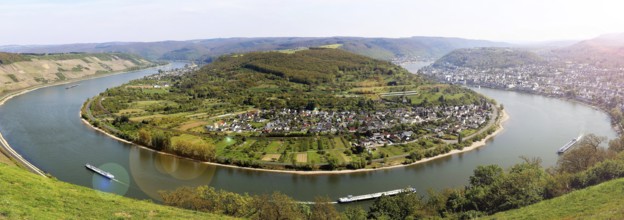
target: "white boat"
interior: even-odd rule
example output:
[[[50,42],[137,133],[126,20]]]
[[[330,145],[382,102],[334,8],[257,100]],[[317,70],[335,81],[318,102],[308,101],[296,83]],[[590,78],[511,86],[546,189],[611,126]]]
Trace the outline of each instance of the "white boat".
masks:
[[[568,150],[569,149],[573,146],[579,141],[582,139],[583,135],[581,135],[578,137],[573,139],[569,142],[563,146],[558,150],[558,153],[561,154]]]
[[[372,199],[377,198],[383,196],[391,196],[399,194],[405,192],[416,192],[416,189],[411,187],[406,188],[408,189],[400,189],[383,192],[354,196],[350,195],[346,197],[339,198],[338,201],[340,203],[346,203],[359,201]]]
[[[114,179],[114,175],[89,164],[84,165],[89,169],[109,179]]]

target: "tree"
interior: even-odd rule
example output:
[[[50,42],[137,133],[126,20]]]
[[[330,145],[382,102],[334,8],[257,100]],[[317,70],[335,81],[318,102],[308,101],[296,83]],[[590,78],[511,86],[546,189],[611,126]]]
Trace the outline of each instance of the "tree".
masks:
[[[163,199],[164,204],[181,208],[195,210],[199,210],[201,206],[197,200],[199,195],[194,188],[188,187],[182,187],[170,192],[161,191],[160,194]]]
[[[157,150],[164,150],[169,148],[171,144],[171,136],[168,134],[161,131],[156,131],[151,134],[151,147]]]
[[[609,142],[609,147],[608,149],[614,152],[618,153],[624,151],[624,136],[621,136],[617,138],[610,141]]]
[[[251,204],[251,208],[253,209],[251,217],[253,219],[275,219],[279,220],[284,219],[304,219],[305,217],[299,204],[291,198],[286,195],[279,192],[275,192],[271,194],[265,194],[253,197]]]
[[[197,192],[200,198],[205,201],[205,203],[210,205],[205,207],[207,209],[211,212],[216,213],[220,213],[231,216],[241,217],[248,216],[250,208],[249,206],[251,202],[252,197],[246,194],[240,194],[232,192],[228,192],[223,190],[216,190],[215,188],[207,186],[201,186],[197,188]]]
[[[446,202],[446,209],[455,212],[464,212],[464,208],[469,202],[466,198],[463,190],[453,190],[448,196]]]
[[[314,203],[312,206],[310,219],[319,220],[331,220],[338,219],[340,218],[340,214],[338,212],[335,208],[330,198],[325,196],[326,197],[317,197],[314,199]]]
[[[384,196],[380,197],[375,200],[373,204],[370,208],[368,214],[368,218],[377,219],[416,219],[421,218],[425,216],[426,208],[421,196],[416,193],[406,192],[392,197]]]
[[[411,159],[415,161],[417,161],[423,158],[424,156],[424,154],[422,150],[416,150],[412,152],[407,156]]]
[[[328,164],[328,169],[333,170],[339,167],[340,165],[340,164],[337,158],[331,155],[330,155],[326,157]]]
[[[600,147],[601,143],[607,140],[607,138],[603,136],[598,136],[594,134],[589,134],[585,136],[584,136],[580,142],[581,145],[588,145],[595,149],[597,149]]]
[[[365,220],[367,219],[367,215],[365,210],[360,206],[352,207],[354,206],[348,206],[343,213],[344,219],[349,220]]]
[[[584,137],[577,145],[580,145],[568,151],[561,156],[557,162],[557,170],[561,173],[567,172],[568,173],[575,173],[583,171],[587,169],[597,163],[604,160],[606,158],[614,156],[603,148],[600,147],[600,144],[607,138],[603,137],[599,137],[593,134],[589,134]]]
[[[525,161],[524,163],[518,164],[511,167],[508,175],[504,175],[501,181],[496,181],[492,187],[490,193],[491,200],[494,201],[492,209],[486,211],[492,213],[526,206],[543,200],[546,192],[546,185],[550,177],[541,167],[539,162],[533,163],[535,162]]]
[[[478,166],[473,172],[473,176],[470,177],[470,182],[471,186],[487,186],[491,185],[498,179],[503,175],[503,170],[500,166],[496,165],[489,165],[485,166]]]
[[[427,190],[428,197],[427,195],[426,206],[427,206],[426,210],[428,210],[432,213],[428,213],[428,217],[429,216],[439,215],[437,214],[443,215],[446,211],[446,206],[447,200],[449,197],[454,191],[447,189],[439,192],[435,190],[431,189]]]
[[[502,168],[497,165],[489,165],[485,166],[478,166],[473,172],[473,176],[470,177],[470,185],[465,192],[466,204],[459,203],[461,200],[456,201],[456,206],[461,206],[463,209],[470,210],[485,211],[493,209],[496,205],[493,198],[492,189],[497,182],[502,180],[504,173]],[[457,209],[458,207],[452,207]]]
[[[150,132],[143,128],[138,131],[138,140],[139,144],[146,146],[151,146],[152,137],[150,133]]]

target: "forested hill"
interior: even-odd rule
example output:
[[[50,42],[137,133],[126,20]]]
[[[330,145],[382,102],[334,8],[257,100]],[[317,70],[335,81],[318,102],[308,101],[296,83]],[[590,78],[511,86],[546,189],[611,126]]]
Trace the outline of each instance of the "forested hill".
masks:
[[[233,103],[250,105],[262,108],[286,108],[299,109],[303,106],[313,107],[346,108],[368,100],[364,95],[354,94],[354,90],[360,88],[383,87],[391,85],[397,89],[404,87],[413,88],[425,82],[418,76],[411,74],[406,70],[389,62],[377,60],[354,54],[338,49],[324,49],[318,48],[291,53],[271,52],[258,52],[222,57],[192,74],[182,77],[174,86],[173,92],[182,92],[197,98],[217,98]]]
[[[444,67],[451,67],[455,66],[459,67],[478,68],[502,68],[515,67],[523,65],[536,64],[541,64],[546,61],[538,55],[532,52],[520,49],[504,48],[473,48],[471,49],[458,49],[444,56],[435,62],[432,66],[437,68]]]

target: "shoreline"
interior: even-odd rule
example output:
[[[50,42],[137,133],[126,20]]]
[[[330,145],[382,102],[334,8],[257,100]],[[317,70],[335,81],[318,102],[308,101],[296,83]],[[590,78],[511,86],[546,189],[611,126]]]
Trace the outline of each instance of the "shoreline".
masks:
[[[173,156],[177,158],[190,160],[195,162],[222,167],[251,171],[279,173],[302,175],[322,175],[345,174],[376,171],[410,166],[431,161],[456,154],[472,151],[486,145],[488,140],[489,140],[504,130],[503,123],[510,118],[504,109],[502,109],[496,123],[497,128],[493,133],[488,135],[479,141],[473,142],[470,146],[466,147],[461,150],[454,149],[447,153],[434,156],[435,157],[424,158],[413,163],[396,165],[382,167],[351,170],[340,170],[328,171],[320,170],[312,171],[290,170],[283,170],[259,168],[243,167],[234,165],[203,161],[191,158],[181,156],[166,152],[154,150],[154,149],[125,140],[109,133],[104,130],[94,126],[85,119],[81,117],[81,121],[89,127],[110,137],[120,142],[128,144],[163,155]],[[78,114],[82,115],[82,107]]]
[[[49,84],[43,84],[8,92],[3,94],[0,98],[0,106],[4,105],[6,102],[15,97],[33,91],[40,89],[49,87],[56,86],[78,82],[87,80],[94,79],[116,75],[126,73],[151,69],[160,67],[165,66],[171,64],[166,64],[164,65],[158,65],[141,69],[129,71],[123,71],[113,72],[105,74],[99,75],[92,75],[84,77],[72,79],[64,81],[56,82]],[[25,159],[17,152],[11,147],[0,132],[0,153],[11,159],[19,166],[27,169],[34,173],[42,176],[47,177],[46,173],[42,170],[35,166]]]

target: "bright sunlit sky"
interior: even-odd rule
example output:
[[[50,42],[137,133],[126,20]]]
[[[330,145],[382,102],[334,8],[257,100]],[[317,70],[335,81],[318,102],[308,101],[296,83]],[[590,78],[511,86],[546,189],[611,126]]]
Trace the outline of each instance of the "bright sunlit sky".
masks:
[[[199,39],[229,37],[275,37],[282,36],[315,37],[338,36],[384,37],[437,36],[516,42],[588,39],[607,33],[624,32],[624,1],[612,0],[453,0],[231,0],[0,0],[0,45],[21,44],[53,44],[122,41],[150,41]]]

